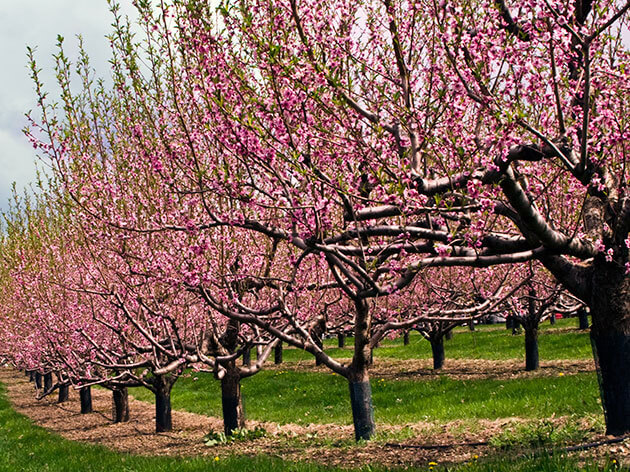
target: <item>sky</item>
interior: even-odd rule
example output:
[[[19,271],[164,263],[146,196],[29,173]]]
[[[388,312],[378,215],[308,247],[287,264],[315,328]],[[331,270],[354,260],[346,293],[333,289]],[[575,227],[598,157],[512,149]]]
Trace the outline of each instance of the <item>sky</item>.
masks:
[[[77,44],[76,35],[83,36],[85,47],[99,76],[108,77],[109,46],[105,37],[111,30],[112,17],[106,0],[0,0],[0,56],[2,63],[0,70],[0,211],[6,209],[12,186],[15,181],[19,192],[35,179],[36,153],[22,133],[27,121],[24,115],[30,110],[35,110],[36,97],[29,74],[25,46],[37,47],[36,56],[42,72],[42,78],[51,95],[55,90],[53,63],[53,56],[58,33],[65,37],[65,52],[72,58],[76,57]],[[133,15],[131,0],[120,0],[122,12]]]

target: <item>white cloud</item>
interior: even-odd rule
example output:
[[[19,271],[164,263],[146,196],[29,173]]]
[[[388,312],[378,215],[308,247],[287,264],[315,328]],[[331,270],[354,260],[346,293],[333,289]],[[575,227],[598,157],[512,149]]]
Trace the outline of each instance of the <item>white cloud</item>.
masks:
[[[22,135],[21,130],[27,123],[24,114],[35,107],[36,99],[27,65],[26,46],[37,47],[37,59],[42,71],[42,78],[48,90],[55,91],[52,53],[56,52],[55,46],[57,35],[61,34],[66,40],[66,52],[71,58],[76,56],[76,35],[81,34],[94,68],[103,76],[108,76],[109,45],[104,36],[111,31],[112,17],[105,0],[0,0],[0,54],[3,64],[0,80],[0,209],[6,208],[7,196],[10,192],[10,183],[16,181],[20,189],[35,178],[35,152]],[[132,0],[121,0],[122,11],[133,16]]]

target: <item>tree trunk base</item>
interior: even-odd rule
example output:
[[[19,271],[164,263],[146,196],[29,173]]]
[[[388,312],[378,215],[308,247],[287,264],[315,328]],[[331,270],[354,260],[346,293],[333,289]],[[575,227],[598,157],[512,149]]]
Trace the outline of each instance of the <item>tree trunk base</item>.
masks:
[[[124,388],[116,389],[112,390],[112,418],[115,423],[120,423],[129,421],[129,410],[128,391],[126,387]]]
[[[369,381],[363,382],[349,382],[351,404],[353,417],[353,421],[355,433],[355,438],[357,441],[362,440],[368,440],[375,434],[375,428],[371,386]]]
[[[607,428],[606,433],[611,435],[620,436],[630,433],[630,372],[627,368],[630,364],[630,336],[618,333],[601,335],[597,335],[591,332],[591,341],[596,364],[602,402]]]
[[[84,387],[80,389],[80,396],[81,414],[85,414],[92,413],[93,409],[92,402],[91,387]]]
[[[68,385],[61,385],[60,387],[59,385],[58,398],[58,403],[63,403],[69,400],[69,389]]]

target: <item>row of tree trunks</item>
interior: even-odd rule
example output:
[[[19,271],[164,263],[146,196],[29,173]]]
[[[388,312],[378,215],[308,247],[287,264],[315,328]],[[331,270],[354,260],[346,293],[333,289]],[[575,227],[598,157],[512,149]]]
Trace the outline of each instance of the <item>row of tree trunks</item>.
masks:
[[[125,387],[112,388],[112,420],[116,423],[125,422],[129,420],[129,410],[128,389]],[[29,381],[35,381],[37,390],[43,387],[45,391],[52,389],[52,374],[44,374],[34,371],[26,371],[26,375],[29,377]],[[92,398],[91,393],[91,386],[80,388],[79,393],[81,409],[81,414],[88,414],[93,412]],[[63,383],[61,378],[59,378],[58,394],[57,403],[66,403],[69,399],[69,384]]]

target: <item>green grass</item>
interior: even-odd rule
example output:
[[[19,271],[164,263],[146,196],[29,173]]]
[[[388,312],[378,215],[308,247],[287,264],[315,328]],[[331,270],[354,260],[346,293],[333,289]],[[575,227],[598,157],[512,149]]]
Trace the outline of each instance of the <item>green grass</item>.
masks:
[[[69,441],[36,426],[27,418],[15,412],[7,401],[4,386],[0,386],[0,471],[47,472],[105,471],[146,472],[179,471],[183,472],[204,471],[230,472],[245,471],[268,472],[339,472],[343,469],[301,463],[297,464],[263,456],[254,457],[234,456],[220,458],[219,462],[211,458],[186,458],[146,457],[117,453],[102,447]],[[538,457],[497,457],[454,466],[435,465],[433,471],[470,472],[568,472],[572,471],[591,472],[599,471],[608,472],[619,470],[610,460],[600,466],[593,462],[582,467],[577,466],[577,459],[560,455]],[[389,470],[381,467],[368,465],[355,471],[376,472]],[[428,466],[417,470],[429,471]]]
[[[437,379],[423,380],[391,380],[372,379],[373,397],[377,422],[393,424],[423,421],[443,422],[458,419],[492,419],[504,417],[546,418],[552,415],[577,415],[601,413],[596,375],[592,372],[560,377],[524,378],[505,380],[482,379],[470,380],[454,380],[443,376]],[[268,370],[243,380],[242,388],[247,416],[252,419],[285,423],[351,423],[348,386],[346,380],[334,374],[316,372]],[[199,373],[183,377],[175,384],[172,395],[173,408],[213,416],[221,416],[220,385],[210,374]],[[145,389],[134,389],[130,392],[138,399],[153,401],[153,394]]]
[[[453,339],[445,342],[445,354],[447,359],[484,359],[493,360],[524,359],[524,334],[514,335],[501,324],[497,325],[477,325],[473,333],[465,327],[455,328]],[[576,330],[577,319],[561,319],[552,327],[547,321],[541,325],[539,337],[540,360],[583,359],[593,358],[588,331]],[[374,352],[375,357],[386,359],[431,359],[431,349],[429,343],[415,331],[410,334],[410,343],[407,347],[403,345],[402,337],[384,340]],[[346,338],[346,348],[337,348],[337,339],[325,339],[326,351],[336,359],[351,358],[353,353],[352,338]],[[309,353],[293,348],[284,348],[284,361],[294,362],[314,359]]]

